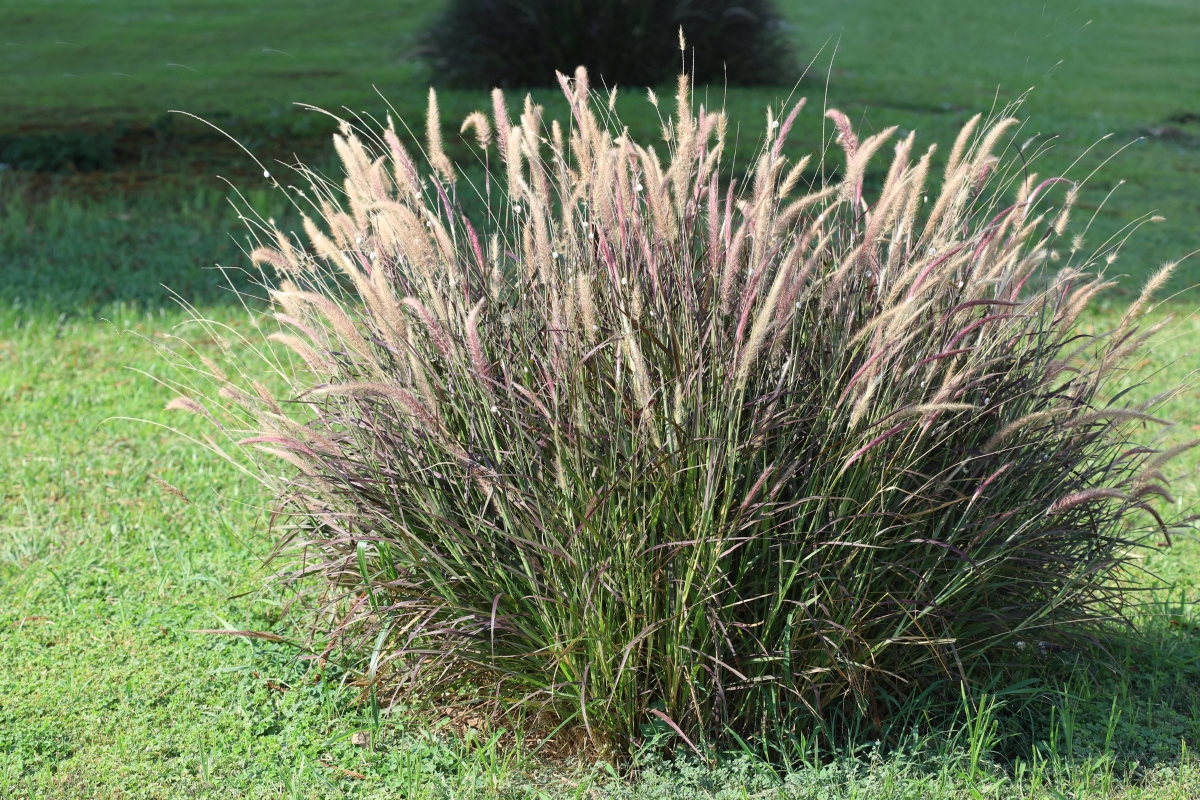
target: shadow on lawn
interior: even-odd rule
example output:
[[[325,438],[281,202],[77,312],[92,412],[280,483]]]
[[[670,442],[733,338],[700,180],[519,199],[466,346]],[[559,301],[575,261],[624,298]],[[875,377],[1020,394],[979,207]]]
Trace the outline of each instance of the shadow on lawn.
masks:
[[[273,217],[286,225],[299,219],[279,191],[271,189],[243,147],[279,172],[278,162],[292,163],[297,157],[320,166],[332,126],[322,123],[298,129],[245,122],[231,115],[216,114],[211,121],[229,134],[176,115],[167,115],[146,126],[116,124],[99,128],[22,130],[0,137],[0,302],[45,314],[90,314],[115,303],[129,303],[151,310],[182,300],[199,305],[235,303],[237,291],[261,296],[245,256],[247,228],[229,199],[265,218]],[[313,115],[299,120],[311,124]]]
[[[997,715],[999,725],[994,754],[1012,768],[1041,759],[1057,771],[1108,758],[1118,774],[1131,771],[1135,774],[1180,757],[1181,740],[1191,749],[1200,741],[1200,629],[1179,610],[1177,614],[1155,604],[1152,615],[1130,634],[1113,636],[1102,644],[1107,652],[1090,657],[1065,654],[1043,679],[1042,686],[1052,690],[1037,693],[1029,703],[1014,697]]]
[[[89,192],[80,183],[105,183],[90,176],[51,177],[0,173],[0,304],[44,313],[88,315],[114,303],[131,303],[146,310],[172,306],[178,297],[192,304],[207,305],[236,302],[236,291],[262,295],[246,268],[249,262],[240,251],[245,248],[245,227],[225,199],[228,194],[216,180],[169,181],[149,191],[132,190],[113,179],[107,191]],[[246,193],[251,206],[264,217],[285,212],[280,200],[261,190]],[[43,199],[29,196],[38,188],[48,196]]]

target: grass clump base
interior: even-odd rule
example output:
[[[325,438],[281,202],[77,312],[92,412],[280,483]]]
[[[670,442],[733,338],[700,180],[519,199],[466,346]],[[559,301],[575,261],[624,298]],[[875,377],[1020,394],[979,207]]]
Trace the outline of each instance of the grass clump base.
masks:
[[[236,341],[224,366],[207,360],[202,371],[219,384],[222,405],[193,390],[172,405],[210,418],[238,443],[282,460],[288,470],[276,479],[282,577],[305,590],[318,652],[359,658],[364,683],[386,704],[408,695],[437,699],[468,692],[480,710],[617,758],[664,734],[699,752],[706,743],[786,736],[806,719],[824,727],[886,730],[896,710],[917,698],[959,700],[960,685],[994,685],[1055,653],[1086,645],[1123,617],[1138,576],[1129,555],[1165,524],[1155,501],[1172,502],[1161,468],[1190,445],[1160,450],[1135,443],[1134,433],[1175,390],[1135,404],[1109,388],[1160,325],[1138,327],[1163,270],[1111,331],[1082,335],[1075,323],[1107,281],[1097,274],[1119,242],[1090,257],[1062,240],[1077,187],[1060,177],[1040,181],[1017,161],[1000,161],[1020,126],[1011,116],[968,123],[953,146],[939,192],[928,189],[932,148],[918,155],[913,134],[899,141],[878,197],[863,194],[867,165],[896,131],[860,139],[842,113],[829,110],[845,160],[836,182],[812,182],[808,159],[788,164],[782,146],[803,104],[768,111],[766,139],[745,181],[722,177],[726,116],[695,105],[688,76],[680,77],[675,113],[663,120],[668,159],[632,141],[591,94],[586,69],[559,78],[572,118],[546,126],[532,99],[514,121],[497,92],[492,115],[468,116],[484,164],[500,166],[477,190],[490,209],[480,232],[457,205],[465,183],[442,149],[436,95],[430,92],[426,171],[419,170],[393,130],[344,128],[335,141],[346,175],[338,186],[303,168],[306,243],[262,224],[253,260],[276,276],[271,342]],[[267,388],[268,374],[286,384],[287,403]],[[260,358],[233,357],[250,346]]]

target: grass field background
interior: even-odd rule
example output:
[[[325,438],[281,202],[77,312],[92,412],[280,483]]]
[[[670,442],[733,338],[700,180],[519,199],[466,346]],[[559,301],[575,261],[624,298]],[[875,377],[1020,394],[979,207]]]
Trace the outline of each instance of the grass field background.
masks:
[[[327,163],[329,122],[295,103],[383,117],[387,100],[416,131],[422,128],[426,85],[435,77],[421,57],[420,28],[436,13],[437,3],[279,2],[185,4],[173,2],[61,0],[0,5],[3,81],[0,85],[0,152],[37,152],[96,147],[112,151],[111,170],[36,181],[40,192],[73,198],[167,192],[167,207],[192,201],[196,182],[223,196],[216,174],[230,178],[245,192],[266,190],[260,170],[228,140],[203,124],[168,111],[186,111],[218,124],[265,162],[298,154],[309,160]],[[1120,149],[1121,154],[1084,186],[1080,210],[1099,212],[1088,238],[1095,246],[1142,214],[1158,211],[1167,220],[1131,240],[1119,267],[1139,281],[1163,260],[1200,249],[1200,49],[1200,7],[1189,0],[1023,0],[967,5],[947,0],[888,2],[881,0],[790,0],[781,3],[810,71],[797,93],[811,98],[791,140],[794,153],[819,150],[829,130],[819,111],[826,105],[840,107],[866,130],[892,125],[918,132],[918,143],[942,142],[943,157],[958,128],[972,114],[1004,106],[1032,89],[1019,113],[1028,120],[1021,137],[1039,135],[1055,145],[1032,169],[1082,179]],[[739,126],[738,155],[744,164],[759,139],[765,104],[787,99],[792,87],[727,90],[714,86],[700,92],[710,106],[724,103]],[[622,93],[619,111],[636,135],[653,138],[658,120],[639,89]],[[458,144],[457,121],[471,110],[489,105],[483,93],[441,92],[449,144]],[[553,116],[566,111],[556,90],[533,92]],[[1181,270],[1172,290],[1192,285],[1200,274],[1192,261]]]
[[[209,348],[162,284],[231,326],[252,325],[225,283],[242,287],[239,220],[225,201],[234,185],[258,214],[286,218],[287,208],[236,144],[170,108],[212,119],[261,159],[329,161],[328,124],[294,102],[383,114],[375,86],[418,131],[430,74],[417,32],[437,6],[414,2],[69,2],[0,3],[0,152],[52,160],[60,152],[97,153],[105,168],[93,171],[5,169],[0,179],[0,797],[412,797],[445,795],[686,797],[691,796],[1034,796],[1106,794],[1193,797],[1200,787],[1200,637],[1194,624],[1200,547],[1185,533],[1142,562],[1158,577],[1139,622],[1139,639],[1118,654],[1119,674],[1090,672],[1028,710],[1046,731],[1039,755],[970,767],[971,728],[917,732],[899,755],[873,759],[870,749],[780,776],[747,758],[714,765],[645,763],[639,783],[617,781],[602,765],[546,763],[496,742],[496,732],[451,731],[444,721],[397,712],[379,717],[337,671],[311,672],[287,644],[193,633],[218,627],[289,632],[284,598],[262,588],[266,498],[252,480],[159,424],[198,436],[201,428],[161,410],[170,393],[154,381],[168,370],[154,346],[172,334]],[[975,4],[823,0],[780,3],[814,69],[797,92],[810,98],[791,147],[796,153],[822,148],[822,105],[839,106],[867,130],[897,124],[946,149],[962,122],[1035,88],[1022,108],[1028,133],[1058,137],[1036,171],[1082,177],[1123,147],[1081,194],[1083,210],[1097,212],[1086,239],[1095,246],[1143,214],[1161,212],[1167,221],[1140,230],[1113,267],[1129,277],[1084,324],[1109,325],[1144,278],[1162,263],[1200,247],[1200,6],[1187,0]],[[1136,377],[1147,394],[1188,376],[1196,363],[1195,294],[1183,292],[1157,312],[1178,320]],[[739,127],[737,159],[748,158],[762,129],[762,108],[792,90],[706,88],[707,103],[725,104]],[[638,135],[652,138],[657,121],[640,90],[621,93],[618,109]],[[448,139],[458,155],[457,119],[487,101],[481,93],[442,92]],[[1173,403],[1175,441],[1200,430],[1195,390]],[[1192,460],[1176,486],[1184,507],[1199,497]],[[1200,281],[1200,260],[1181,264],[1172,294]],[[534,94],[558,117],[564,111],[553,92]],[[350,744],[355,731],[371,732],[371,747]],[[163,490],[150,473],[181,489],[186,500]]]

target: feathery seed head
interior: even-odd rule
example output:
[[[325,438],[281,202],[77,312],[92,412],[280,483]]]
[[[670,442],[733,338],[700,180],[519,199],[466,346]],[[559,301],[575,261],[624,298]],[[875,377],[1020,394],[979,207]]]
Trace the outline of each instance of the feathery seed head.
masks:
[[[473,130],[476,138],[476,141],[480,149],[485,150],[488,148],[491,142],[491,127],[485,115],[479,111],[475,111],[465,118],[459,133],[465,134],[469,130]]]
[[[452,163],[445,153],[443,148],[440,115],[437,97],[434,89],[430,88],[428,98],[428,105],[426,123],[426,142],[429,162],[441,177],[448,183],[453,184],[456,180],[456,174]]]

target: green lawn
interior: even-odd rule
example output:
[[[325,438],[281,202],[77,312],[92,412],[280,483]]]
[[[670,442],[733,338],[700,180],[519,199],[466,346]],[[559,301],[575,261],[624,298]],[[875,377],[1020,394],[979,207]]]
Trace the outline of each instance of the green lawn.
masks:
[[[1139,639],[1116,653],[1121,673],[1088,672],[1023,712],[1042,733],[1039,754],[999,759],[973,776],[968,759],[971,729],[919,730],[901,752],[878,759],[869,748],[780,776],[748,758],[712,765],[646,762],[636,784],[615,780],[602,765],[543,762],[490,731],[464,737],[437,719],[398,711],[377,717],[348,678],[331,669],[316,673],[285,643],[203,635],[196,630],[230,627],[288,633],[286,597],[264,588],[267,496],[237,470],[155,423],[202,429],[161,409],[171,393],[153,381],[168,374],[153,345],[171,332],[206,347],[162,283],[231,325],[249,325],[213,264],[239,268],[238,223],[213,172],[230,176],[260,214],[282,216],[284,207],[235,149],[193,122],[162,123],[164,111],[178,107],[215,119],[262,156],[328,158],[324,123],[291,107],[294,101],[380,112],[374,83],[418,130],[430,71],[419,60],[417,33],[429,3],[206,3],[43,1],[0,4],[0,141],[39,141],[68,132],[112,140],[115,156],[107,172],[77,174],[0,173],[0,797],[418,797],[423,796],[836,797],[1198,796],[1200,788],[1200,638],[1195,617],[1200,546],[1189,534],[1143,561],[1159,579],[1139,620]],[[823,94],[868,129],[896,123],[947,150],[958,124],[1035,86],[1022,111],[1028,132],[1057,135],[1057,146],[1035,169],[1045,174],[1064,170],[1102,135],[1114,133],[1069,173],[1077,176],[1140,135],[1087,186],[1080,204],[1093,209],[1123,179],[1086,236],[1093,245],[1144,213],[1157,210],[1168,220],[1140,231],[1113,268],[1127,273],[1126,294],[1160,263],[1200,247],[1200,6],[1188,0],[994,3],[791,0],[781,4],[818,71],[800,90],[812,103],[799,124],[794,150],[820,148]],[[1197,364],[1194,295],[1169,303],[1179,322],[1140,369],[1144,395],[1186,378]],[[762,127],[762,107],[788,90],[709,90],[740,123],[738,159],[748,156]],[[1195,388],[1172,404],[1178,442],[1200,430]],[[654,121],[639,91],[622,94],[619,110],[644,136]],[[1200,500],[1195,459],[1178,466],[1181,505]],[[442,103],[450,120],[487,102],[483,95],[450,92]],[[1117,292],[1085,324],[1110,324],[1125,298]],[[1173,292],[1200,281],[1200,260],[1183,264]],[[370,748],[350,743],[355,731],[371,732]],[[164,490],[149,473],[181,489],[186,501]],[[540,91],[552,114],[563,112],[552,92]],[[235,271],[235,287],[253,288]]]

